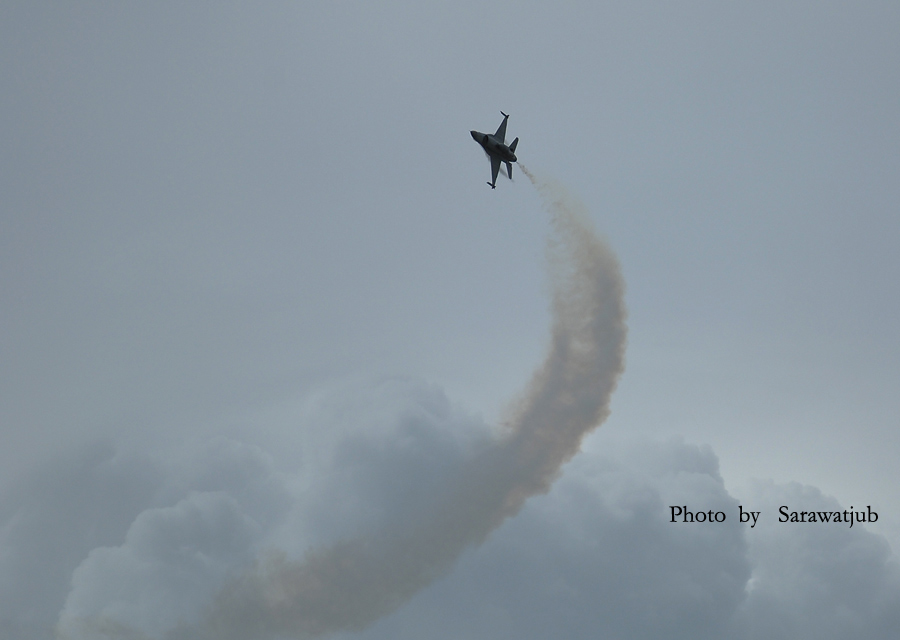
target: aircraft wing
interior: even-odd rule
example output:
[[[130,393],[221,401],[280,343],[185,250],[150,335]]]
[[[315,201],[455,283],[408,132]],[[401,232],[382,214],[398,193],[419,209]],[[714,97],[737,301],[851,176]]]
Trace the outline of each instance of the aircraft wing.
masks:
[[[491,162],[492,180],[492,186],[496,184],[497,177],[500,169],[501,161],[499,157],[491,155],[490,158]]]
[[[498,128],[494,136],[500,143],[505,143],[505,137],[506,133],[508,116],[504,115],[504,119]]]

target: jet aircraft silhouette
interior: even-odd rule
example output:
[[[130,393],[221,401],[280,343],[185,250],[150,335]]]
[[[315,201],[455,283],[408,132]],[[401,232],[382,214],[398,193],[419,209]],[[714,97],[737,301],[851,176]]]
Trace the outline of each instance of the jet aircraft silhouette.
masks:
[[[504,117],[495,134],[487,134],[473,130],[469,132],[473,139],[481,145],[491,161],[492,181],[487,183],[493,190],[496,186],[496,181],[499,171],[501,162],[506,162],[508,177],[512,180],[512,162],[518,161],[515,152],[518,141],[518,137],[508,146],[505,142],[508,115],[501,111]]]

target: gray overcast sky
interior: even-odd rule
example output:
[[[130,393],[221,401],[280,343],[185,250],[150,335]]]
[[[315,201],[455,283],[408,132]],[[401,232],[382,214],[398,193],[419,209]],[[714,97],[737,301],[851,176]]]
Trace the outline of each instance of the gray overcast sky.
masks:
[[[884,516],[875,530],[900,543],[900,429],[900,256],[900,6],[895,2],[614,3],[399,2],[78,4],[7,2],[0,6],[0,424],[5,553],[30,558],[11,542],[16,504],[52,511],[74,458],[58,458],[108,438],[117,456],[163,454],[222,434],[261,447],[283,471],[294,440],[316,442],[308,398],[352,379],[345,403],[394,407],[444,393],[463,423],[497,422],[545,354],[550,321],[544,253],[548,224],[540,199],[521,173],[488,189],[489,165],[467,131],[493,131],[505,110],[524,166],[561,181],[582,201],[622,262],[629,316],[627,363],[606,425],[586,442],[583,469],[501,531],[516,549],[541,548],[543,515],[565,507],[592,472],[608,480],[589,487],[600,513],[612,503],[604,483],[641,456],[625,452],[604,468],[606,451],[633,436],[668,443],[660,459],[684,461],[695,443],[720,464],[722,486],[683,494],[774,501],[788,481],[816,487],[845,506],[872,503]],[[145,461],[147,472],[115,498],[141,507],[104,510],[100,496],[80,508],[109,524],[106,534],[48,570],[35,620],[60,613],[75,569],[93,548],[118,548],[145,508],[174,506],[183,494],[139,488],[178,485],[180,464]],[[466,609],[465,592],[483,581],[476,565],[514,563],[484,547],[445,582],[369,633],[413,633]],[[512,591],[457,632],[472,638],[521,630],[503,619],[519,603]],[[423,380],[399,400],[358,400],[357,382],[387,376]],[[635,487],[662,491],[664,472],[652,469],[627,478]],[[8,629],[26,629],[25,614],[0,613]],[[747,551],[730,537],[721,546],[723,559]],[[764,566],[767,555],[750,545],[748,567]],[[609,622],[608,633],[653,634]],[[572,524],[607,532],[613,520]],[[727,627],[724,616],[705,627],[712,635]],[[63,469],[41,485],[46,465]],[[604,589],[575,579],[572,589]]]

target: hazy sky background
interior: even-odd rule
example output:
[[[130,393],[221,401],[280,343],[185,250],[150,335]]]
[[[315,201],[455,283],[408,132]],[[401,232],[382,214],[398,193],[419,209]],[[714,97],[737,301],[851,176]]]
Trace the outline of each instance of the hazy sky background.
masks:
[[[0,566],[6,597],[0,628],[17,640],[55,623],[66,601],[90,608],[131,580],[92,573],[108,548],[127,555],[126,532],[153,528],[152,509],[175,508],[205,486],[200,476],[265,479],[256,528],[232,540],[210,585],[268,543],[296,552],[367,527],[412,508],[381,483],[344,470],[341,456],[315,462],[343,434],[386,425],[371,438],[392,442],[395,418],[420,405],[435,431],[496,424],[546,353],[550,321],[544,253],[549,224],[537,193],[520,172],[489,190],[490,167],[468,130],[494,131],[504,109],[523,165],[563,182],[582,202],[621,260],[629,315],[627,363],[608,420],[550,494],[535,501],[451,574],[365,634],[379,637],[545,637],[531,614],[569,619],[571,636],[604,629],[612,637],[714,637],[758,612],[821,575],[800,564],[790,580],[764,582],[793,550],[827,554],[845,542],[772,530],[764,543],[733,528],[698,548],[651,523],[671,500],[768,507],[773,517],[781,501],[874,506],[883,517],[875,531],[900,544],[900,423],[900,215],[900,5],[894,2],[466,3],[77,3],[6,2],[0,5],[0,157]],[[734,584],[708,586],[723,598],[686,617],[678,564],[652,565],[641,539],[661,555],[710,559]],[[879,537],[863,532],[887,577],[833,595],[897,602],[897,569]],[[644,513],[623,495],[652,495],[646,523],[617,529],[621,513]],[[549,585],[560,566],[576,571],[547,599],[522,585]],[[357,504],[364,514],[327,515],[335,495]],[[577,567],[635,586],[633,600]],[[373,486],[386,515],[364,512],[363,488]],[[742,596],[750,573],[757,584],[779,584],[755,600]],[[802,637],[787,623],[749,637]],[[682,487],[670,476],[683,467],[704,481]],[[871,605],[872,637],[893,628]],[[815,600],[792,607],[799,619],[815,619]],[[147,611],[117,610],[138,625],[155,618]],[[291,519],[304,522],[299,542],[288,541]],[[662,578],[648,591],[638,577],[645,570]],[[409,484],[428,475],[411,457]],[[608,610],[578,599],[608,595]]]

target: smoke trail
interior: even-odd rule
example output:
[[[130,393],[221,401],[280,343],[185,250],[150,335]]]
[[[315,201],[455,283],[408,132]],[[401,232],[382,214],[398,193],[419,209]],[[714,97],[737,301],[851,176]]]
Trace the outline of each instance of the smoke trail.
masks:
[[[240,640],[286,636],[309,638],[334,632],[359,630],[394,610],[443,573],[466,547],[481,543],[494,528],[519,511],[527,497],[547,491],[564,463],[578,451],[582,438],[608,416],[610,398],[623,369],[626,336],[624,286],[616,256],[592,231],[582,205],[571,198],[560,185],[540,179],[521,165],[522,170],[539,191],[552,218],[554,234],[550,243],[553,322],[550,352],[513,408],[508,433],[470,460],[453,487],[448,487],[412,530],[347,541],[310,552],[300,562],[272,554],[222,591],[208,615],[205,633],[218,640]],[[170,637],[197,637],[197,630],[183,629]]]

